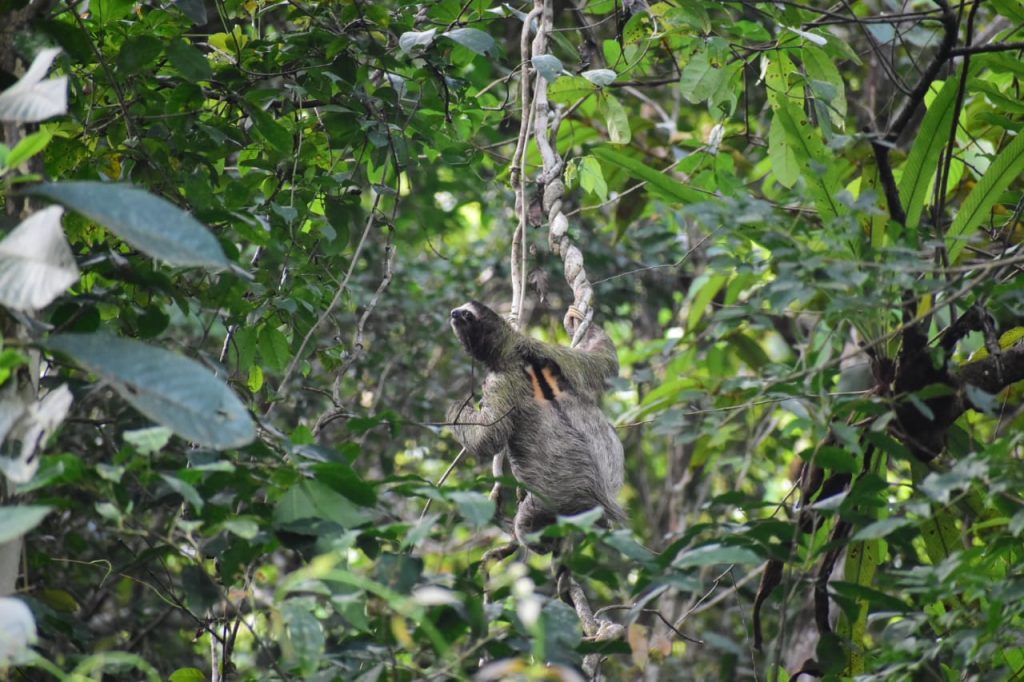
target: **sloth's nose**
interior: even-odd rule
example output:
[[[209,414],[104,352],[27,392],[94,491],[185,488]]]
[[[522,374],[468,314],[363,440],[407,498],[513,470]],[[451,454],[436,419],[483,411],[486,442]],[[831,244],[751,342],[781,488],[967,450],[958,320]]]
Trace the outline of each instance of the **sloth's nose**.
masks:
[[[451,319],[456,320],[465,317],[467,314],[469,312],[461,308],[456,308],[451,311]]]

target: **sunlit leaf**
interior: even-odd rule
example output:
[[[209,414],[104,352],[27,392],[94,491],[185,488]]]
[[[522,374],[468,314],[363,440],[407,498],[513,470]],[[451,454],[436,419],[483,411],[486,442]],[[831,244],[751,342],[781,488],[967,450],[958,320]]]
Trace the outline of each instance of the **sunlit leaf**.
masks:
[[[668,200],[686,204],[696,203],[707,200],[710,196],[694,190],[636,159],[625,154],[606,147],[597,147],[592,150],[593,155],[604,162],[624,168],[635,176],[647,182],[650,189]]]
[[[913,228],[919,224],[923,207],[926,202],[929,184],[936,171],[938,159],[949,137],[955,100],[960,78],[955,76],[947,79],[928,108],[912,145],[899,182],[899,195],[907,217],[906,226]],[[939,86],[933,83],[932,89]]]
[[[1024,135],[1018,135],[996,156],[988,170],[963,202],[946,235],[946,245],[950,261],[956,261],[966,245],[968,240],[980,227],[1002,194],[1024,171]]]

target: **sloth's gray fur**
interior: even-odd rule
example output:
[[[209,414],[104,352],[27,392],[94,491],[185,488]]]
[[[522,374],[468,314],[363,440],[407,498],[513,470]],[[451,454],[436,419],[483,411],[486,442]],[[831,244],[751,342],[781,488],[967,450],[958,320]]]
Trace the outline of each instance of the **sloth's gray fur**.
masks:
[[[513,526],[517,540],[525,546],[525,536],[553,522],[556,514],[575,514],[600,506],[609,520],[621,522],[627,518],[615,499],[623,483],[624,462],[622,445],[599,404],[607,379],[618,375],[618,361],[613,343],[600,327],[592,324],[576,349],[547,344],[517,332],[500,316],[483,304],[472,301],[452,311],[452,328],[468,352],[487,367],[480,410],[461,401],[452,406],[448,416],[455,436],[470,453],[480,458],[491,457],[507,445],[512,474],[529,490],[520,503]],[[548,380],[545,391],[531,376]]]

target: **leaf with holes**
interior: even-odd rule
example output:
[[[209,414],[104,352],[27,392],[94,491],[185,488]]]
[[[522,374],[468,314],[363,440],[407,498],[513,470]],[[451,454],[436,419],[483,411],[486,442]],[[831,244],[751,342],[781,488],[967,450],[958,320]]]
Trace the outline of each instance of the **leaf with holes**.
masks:
[[[602,108],[608,130],[609,140],[614,144],[628,144],[631,139],[631,131],[628,116],[622,104],[611,94],[605,94],[601,99]]]
[[[554,103],[563,104],[572,104],[577,100],[588,96],[596,92],[597,88],[593,83],[586,79],[578,76],[562,76],[550,85],[548,92],[549,100]]]
[[[714,66],[710,62],[709,53],[705,50],[700,50],[691,57],[689,61],[683,69],[679,83],[681,92],[686,99],[692,103],[698,103],[706,101],[718,88],[725,74],[725,70]]]

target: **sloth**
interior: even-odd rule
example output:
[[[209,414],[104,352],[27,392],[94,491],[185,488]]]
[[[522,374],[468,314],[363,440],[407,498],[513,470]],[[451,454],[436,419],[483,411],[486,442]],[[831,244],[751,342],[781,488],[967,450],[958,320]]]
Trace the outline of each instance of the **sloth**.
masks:
[[[482,303],[471,301],[451,311],[451,328],[468,353],[487,368],[479,410],[460,400],[449,409],[448,419],[455,436],[468,452],[480,458],[492,457],[506,447],[512,473],[527,491],[520,499],[512,530],[518,544],[538,549],[526,537],[552,523],[557,515],[577,514],[600,506],[606,521],[624,522],[627,517],[614,498],[623,485],[624,458],[622,445],[599,403],[607,379],[618,375],[618,361],[613,343],[600,327],[591,325],[576,349],[544,343],[514,330],[507,321]]]

